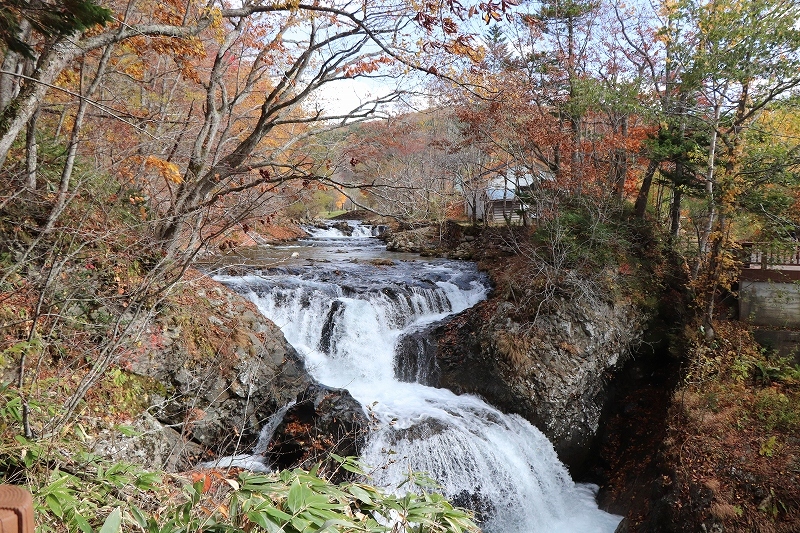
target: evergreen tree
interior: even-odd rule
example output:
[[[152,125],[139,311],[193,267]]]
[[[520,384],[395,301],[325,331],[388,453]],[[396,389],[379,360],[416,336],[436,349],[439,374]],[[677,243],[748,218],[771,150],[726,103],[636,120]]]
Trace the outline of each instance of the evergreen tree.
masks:
[[[42,35],[48,40],[84,30],[97,24],[104,24],[112,19],[111,11],[98,5],[92,0],[59,0],[52,2],[37,0],[0,0],[0,38],[8,50],[29,58],[35,57],[31,44],[24,39],[23,21],[27,21],[33,30]]]

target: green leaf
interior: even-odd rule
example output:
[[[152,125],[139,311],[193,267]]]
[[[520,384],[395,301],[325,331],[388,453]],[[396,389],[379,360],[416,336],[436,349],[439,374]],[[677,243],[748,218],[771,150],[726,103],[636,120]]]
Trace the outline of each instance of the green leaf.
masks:
[[[261,493],[270,491],[272,486],[276,485],[276,479],[277,478],[261,474],[255,474],[243,472],[239,474],[240,490],[245,491],[257,492]]]
[[[188,490],[191,500],[191,504],[195,505],[200,501],[202,494],[204,486],[204,480],[199,480],[192,485]]]
[[[352,485],[347,488],[348,492],[359,500],[369,505],[375,505],[369,493],[358,485]]]
[[[266,507],[262,511],[282,521],[287,522],[291,520],[292,516],[274,507]]]
[[[346,518],[343,514],[329,510],[323,509],[309,508],[307,513],[324,521],[329,521],[333,520],[336,521],[345,520]]]
[[[130,509],[129,509],[132,516],[134,520],[142,529],[146,529],[147,523],[147,519],[142,511],[138,507],[131,505]]]
[[[120,531],[122,519],[121,511],[119,507],[116,507],[109,515],[104,522],[101,528],[99,533],[117,533]]]
[[[352,456],[344,457],[331,453],[330,457],[341,464],[342,468],[347,471],[361,475],[366,475],[366,470],[368,470],[357,458]]]
[[[247,514],[247,518],[252,522],[262,527],[271,533],[281,531],[281,526],[270,520],[266,514],[254,511]]]
[[[461,522],[450,517],[446,516],[444,519],[447,523],[449,525],[449,529],[454,533],[462,533],[464,527]]]
[[[322,533],[326,531],[340,531],[336,528],[333,526],[340,526],[346,530],[353,529],[357,527],[354,523],[339,519],[332,519],[327,521],[314,533]]]
[[[141,474],[136,478],[135,485],[138,489],[147,491],[154,490],[161,480],[161,475],[155,472],[148,472]]]
[[[241,508],[238,495],[237,493],[232,493],[228,505],[228,514],[230,521],[234,523],[238,523],[239,517],[241,512]]]
[[[81,515],[77,513],[74,513],[73,518],[79,529],[84,533],[93,533],[93,529],[86,519]]]
[[[303,510],[306,506],[308,500],[312,493],[307,487],[299,482],[299,480],[295,480],[292,484],[287,499],[287,505],[290,511],[295,514]]]
[[[48,494],[45,499],[48,507],[52,513],[61,518],[63,517],[63,509],[60,502],[56,496],[52,494]]]
[[[299,516],[297,516],[292,518],[291,522],[291,526],[298,531],[303,532],[311,526],[312,522]]]
[[[123,435],[129,437],[133,437],[141,435],[141,432],[137,431],[134,427],[126,425],[119,425],[115,428]]]
[[[358,463],[348,461],[341,464],[342,468],[347,471],[357,474],[362,475],[366,475],[366,470]]]

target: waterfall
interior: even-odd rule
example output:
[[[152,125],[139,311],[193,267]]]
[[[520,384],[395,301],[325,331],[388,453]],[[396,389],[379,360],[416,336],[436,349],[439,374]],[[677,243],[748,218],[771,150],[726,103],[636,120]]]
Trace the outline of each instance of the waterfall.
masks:
[[[404,360],[396,355],[397,345],[425,344],[410,340],[428,325],[476,304],[489,292],[486,280],[471,264],[444,260],[408,261],[385,253],[371,236],[374,230],[356,226],[348,238],[333,228],[315,230],[306,246],[335,248],[341,257],[324,266],[314,263],[248,276],[218,276],[219,280],[248,296],[266,316],[280,326],[289,342],[305,357],[307,368],[318,381],[329,386],[345,388],[365,407],[376,424],[362,453],[363,462],[376,468],[371,482],[391,490],[401,484],[410,470],[426,472],[441,485],[441,492],[458,504],[475,510],[483,529],[490,533],[612,533],[621,518],[597,509],[592,486],[574,484],[550,443],[539,430],[517,415],[506,415],[474,396],[461,395],[408,380],[412,378],[431,380],[430,363],[420,362],[423,353],[411,358],[424,369],[394,369]],[[384,260],[377,266],[364,260],[368,255],[390,257],[393,265]],[[345,247],[352,242],[362,247],[351,257]],[[364,252],[364,240],[373,248]]]

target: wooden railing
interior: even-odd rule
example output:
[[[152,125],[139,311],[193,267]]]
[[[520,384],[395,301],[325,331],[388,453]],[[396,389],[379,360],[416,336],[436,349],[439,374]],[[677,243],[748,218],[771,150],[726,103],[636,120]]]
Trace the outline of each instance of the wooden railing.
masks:
[[[33,511],[32,498],[29,492],[19,487],[11,485],[0,485],[0,533],[34,533]]]
[[[769,242],[741,242],[741,256],[743,268],[780,269],[784,267],[800,267],[800,243],[792,242],[781,243]]]

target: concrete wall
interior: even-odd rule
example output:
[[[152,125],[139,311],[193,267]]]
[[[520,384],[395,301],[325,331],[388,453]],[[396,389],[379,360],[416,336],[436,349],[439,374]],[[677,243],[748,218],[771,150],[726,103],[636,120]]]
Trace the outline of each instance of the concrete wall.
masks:
[[[755,280],[741,279],[739,290],[739,314],[740,320],[754,325],[780,327],[800,327],[800,282],[783,282],[768,280]]]
[[[789,330],[779,330],[768,328],[761,329],[756,326],[753,330],[753,335],[756,341],[763,347],[773,350],[781,357],[793,357],[795,364],[800,364],[800,332]]]

